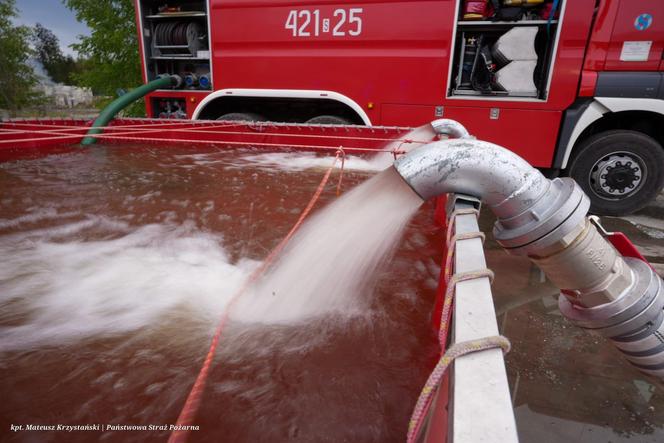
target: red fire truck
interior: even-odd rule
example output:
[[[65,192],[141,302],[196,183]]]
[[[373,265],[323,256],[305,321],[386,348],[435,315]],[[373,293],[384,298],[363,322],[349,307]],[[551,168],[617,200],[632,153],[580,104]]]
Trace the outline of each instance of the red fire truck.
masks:
[[[295,0],[135,0],[144,80],[149,81],[164,73],[180,75],[184,80],[182,88],[152,92],[147,98],[147,112],[150,117],[298,122],[334,124],[418,126],[440,117],[458,120],[475,136],[510,148],[537,167],[574,176],[591,198],[595,213],[620,214],[636,211],[657,195],[664,183],[664,0],[410,0],[352,1]]]

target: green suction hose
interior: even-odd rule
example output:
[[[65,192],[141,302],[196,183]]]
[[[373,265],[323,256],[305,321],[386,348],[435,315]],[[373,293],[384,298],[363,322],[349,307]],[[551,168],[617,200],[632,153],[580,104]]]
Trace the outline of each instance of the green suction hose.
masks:
[[[90,145],[96,143],[96,138],[90,135],[98,134],[102,132],[102,128],[106,126],[114,117],[119,112],[133,102],[143,97],[150,92],[162,88],[178,87],[181,83],[181,78],[176,75],[164,75],[156,79],[132,90],[119,97],[103,109],[87,133],[86,137],[81,142],[82,145]]]

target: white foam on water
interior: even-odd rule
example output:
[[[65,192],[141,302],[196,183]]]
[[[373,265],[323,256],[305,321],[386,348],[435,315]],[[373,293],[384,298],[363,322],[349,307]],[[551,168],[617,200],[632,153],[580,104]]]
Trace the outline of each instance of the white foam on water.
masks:
[[[383,171],[394,163],[394,157],[391,151],[397,150],[407,152],[420,146],[424,143],[432,141],[436,135],[429,123],[414,129],[400,137],[398,141],[389,142],[382,150],[388,152],[379,152],[366,158],[348,154],[345,159],[344,168],[350,170],[376,172]],[[269,152],[243,155],[238,158],[231,160],[231,168],[237,168],[249,165],[270,170],[276,168],[287,171],[300,171],[315,168],[327,168],[332,164],[331,155],[324,156],[311,152]],[[194,161],[201,162],[203,158],[197,157]],[[415,143],[405,143],[404,140],[411,140]]]
[[[212,152],[199,153],[187,154],[177,154],[172,157],[179,161],[168,165],[187,169],[191,169],[197,166],[210,166],[227,163],[227,157],[223,151],[216,151]],[[186,161],[190,163],[184,163],[183,161]]]
[[[375,280],[376,270],[390,258],[408,221],[423,202],[398,175],[394,169],[390,168],[368,180],[311,217],[298,232],[274,266],[255,286],[253,290],[242,297],[232,310],[232,319],[249,323],[294,323],[331,313],[347,315],[353,315],[362,311],[370,300],[371,287]]]
[[[38,222],[45,220],[58,219],[72,217],[78,215],[79,213],[74,211],[60,212],[55,208],[37,208],[34,210],[21,216],[11,219],[0,218],[0,229],[10,228]]]
[[[139,329],[156,323],[169,314],[184,309],[212,324],[216,321],[228,302],[257,262],[245,260],[233,265],[221,245],[221,237],[196,231],[192,225],[147,225],[109,240],[56,242],[50,238],[95,226],[88,221],[53,228],[52,233],[30,231],[16,235],[0,237],[0,302],[4,326],[0,327],[0,351],[23,350],[44,345],[63,344],[97,336],[109,336]]]
[[[7,235],[0,240],[0,248],[10,244],[19,247],[21,242],[35,242],[51,240],[65,240],[69,237],[87,230],[93,229],[128,234],[131,230],[128,224],[124,221],[103,216],[93,215],[88,214],[83,219],[67,223],[44,228],[33,229]],[[70,213],[59,213],[64,214],[68,217],[81,214],[72,212]],[[21,220],[25,216],[21,216],[13,220]]]
[[[333,156],[322,156],[314,153],[302,152],[285,152],[277,153],[272,152],[266,153],[244,155],[231,161],[233,168],[245,167],[249,165],[263,169],[273,170],[276,166],[279,170],[294,172],[317,168],[329,168],[333,162]],[[386,168],[391,162],[386,165],[374,163],[371,159],[365,159],[357,156],[347,155],[344,164],[344,169],[362,171],[380,171]],[[390,155],[383,153],[378,155],[384,156],[393,159]],[[340,166],[339,162],[336,166]]]

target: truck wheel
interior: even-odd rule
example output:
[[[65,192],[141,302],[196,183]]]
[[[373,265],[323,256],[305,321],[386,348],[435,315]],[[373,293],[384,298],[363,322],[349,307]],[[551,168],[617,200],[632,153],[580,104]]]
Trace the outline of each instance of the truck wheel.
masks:
[[[257,121],[259,122],[266,121],[266,118],[258,114],[254,113],[244,113],[234,112],[232,113],[228,113],[221,116],[215,120],[238,121]]]
[[[596,214],[613,216],[630,214],[642,208],[661,191],[664,181],[664,150],[656,140],[640,132],[625,130],[610,130],[592,136],[581,143],[569,169],[569,175],[573,177],[591,199],[590,211]]]
[[[337,125],[351,125],[352,122],[344,118],[332,115],[322,115],[310,119],[305,123],[310,124],[316,124]]]

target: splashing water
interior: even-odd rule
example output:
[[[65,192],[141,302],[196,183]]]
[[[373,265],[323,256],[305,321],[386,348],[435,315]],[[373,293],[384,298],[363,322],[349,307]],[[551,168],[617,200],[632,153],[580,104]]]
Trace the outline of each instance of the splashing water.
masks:
[[[221,313],[232,293],[238,289],[248,273],[258,262],[245,259],[235,265],[230,263],[227,253],[219,246],[221,237],[198,232],[189,223],[181,226],[147,225],[117,238],[87,242],[75,241],[63,242],[53,241],[64,235],[112,224],[107,220],[100,218],[49,229],[18,234],[0,243],[0,306],[21,302],[20,318],[28,313],[30,321],[13,325],[11,321],[12,308],[0,315],[3,325],[0,329],[0,352],[70,342],[102,335],[111,336],[128,332],[156,322],[166,314],[184,306],[197,316],[208,316]]]
[[[400,137],[400,141],[392,141],[382,148],[383,152],[379,152],[368,158],[352,155],[346,156],[344,169],[348,170],[369,171],[383,171],[394,163],[394,155],[391,151],[400,151],[407,152],[423,145],[418,142],[430,142],[437,136],[429,123],[412,130]],[[300,171],[312,168],[329,168],[329,158],[312,153],[302,152],[263,152],[265,153],[243,155],[233,162],[233,167],[241,168],[250,165],[268,169],[276,167],[289,171]],[[411,140],[415,143],[407,143],[402,140]]]
[[[330,164],[330,158],[327,156],[321,156],[314,153],[300,152],[292,152],[288,153],[278,152],[269,152],[267,153],[254,154],[242,156],[234,163],[234,167],[241,168],[249,165],[268,170],[273,169],[275,166],[283,170],[295,172],[313,168],[328,168]],[[375,161],[375,157],[368,159],[353,155],[349,155],[345,157],[344,170],[355,171],[383,171],[389,164],[385,165]],[[388,157],[385,153],[380,153],[375,155]]]
[[[415,142],[430,142],[437,136],[429,123],[414,129],[400,137],[400,141],[390,142],[381,149],[387,152],[379,152],[368,158],[364,158],[353,155],[346,156],[344,169],[352,171],[382,171],[394,164],[394,155],[391,151],[401,151],[408,152],[419,147],[423,143],[406,143],[402,140],[411,140]],[[264,153],[244,155],[233,162],[233,167],[241,168],[250,165],[257,166],[261,168],[270,169],[275,167],[287,171],[301,171],[311,168],[327,168],[330,163],[329,158],[306,152],[262,152]]]
[[[246,322],[271,323],[290,323],[332,312],[349,314],[361,309],[368,298],[366,293],[370,289],[376,269],[389,258],[407,222],[423,202],[399,176],[393,168],[389,168],[356,188],[312,217],[291,241],[285,252],[273,268],[256,286],[254,291],[244,296],[233,311],[233,318]]]

